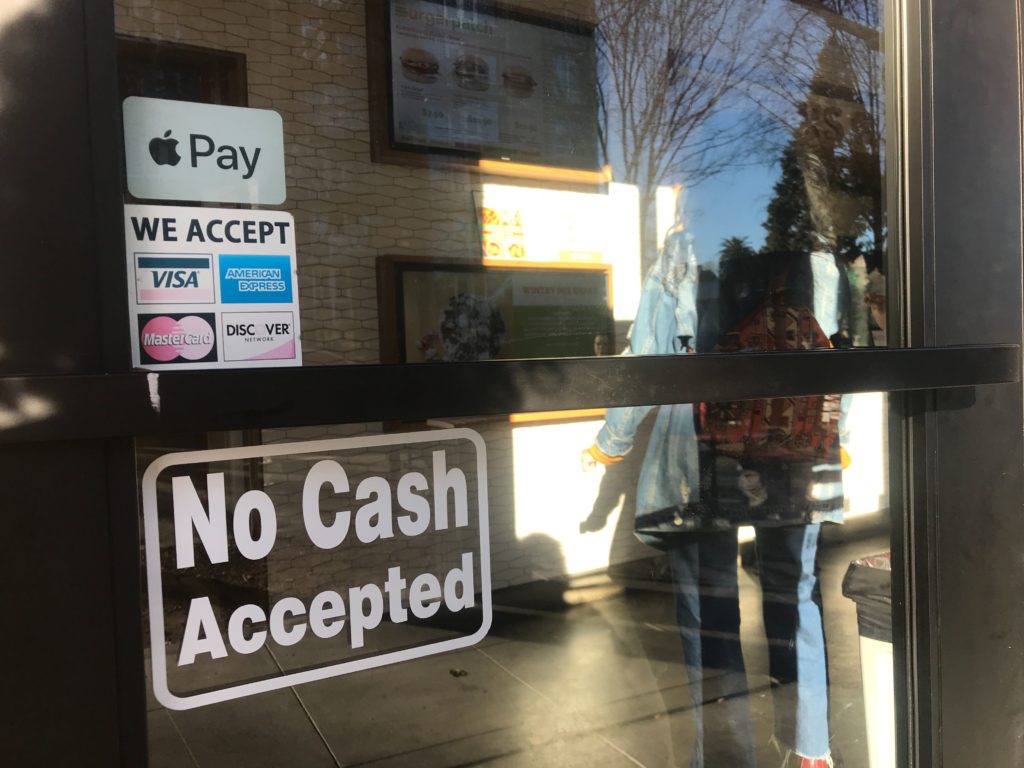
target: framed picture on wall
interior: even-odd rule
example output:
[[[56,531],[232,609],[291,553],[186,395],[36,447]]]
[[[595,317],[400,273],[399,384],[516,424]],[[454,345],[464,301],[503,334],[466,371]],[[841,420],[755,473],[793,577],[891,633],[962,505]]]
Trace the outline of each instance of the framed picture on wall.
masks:
[[[173,42],[118,34],[117,41],[119,100],[123,103],[128,97],[137,96],[186,102],[242,107],[248,107],[247,57],[240,53]],[[123,189],[126,202],[144,202],[129,193],[125,177]],[[223,207],[248,207],[240,204],[219,203]],[[182,205],[192,205],[195,201],[181,200]]]
[[[129,96],[137,96],[244,107],[248,105],[247,70],[245,54],[172,42],[120,35],[117,40],[118,56],[119,95],[122,101]]]
[[[446,0],[367,0],[367,47],[373,160],[412,164],[448,163],[474,165],[486,160],[492,169],[504,163],[597,172],[599,165],[597,59],[593,26],[582,20],[523,13],[499,4]]]
[[[611,274],[609,265],[567,265],[533,266],[448,262],[424,258],[387,256],[378,258],[377,267],[382,361],[403,363],[575,357],[610,354],[614,347],[611,296]]]

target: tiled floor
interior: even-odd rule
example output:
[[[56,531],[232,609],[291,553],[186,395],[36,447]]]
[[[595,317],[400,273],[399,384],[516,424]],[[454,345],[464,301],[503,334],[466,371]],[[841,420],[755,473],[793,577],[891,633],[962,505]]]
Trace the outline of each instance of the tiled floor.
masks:
[[[152,766],[216,768],[242,766],[418,768],[486,765],[496,768],[576,766],[617,768],[686,765],[692,736],[689,695],[674,623],[670,588],[648,561],[610,579],[590,579],[566,586],[549,584],[496,593],[494,627],[486,640],[473,648],[183,712],[167,712],[150,699],[149,740]],[[822,548],[822,579],[830,662],[832,742],[848,768],[867,768],[855,606],[840,594],[840,583],[850,559],[887,548],[885,539],[877,536],[836,543]],[[759,766],[776,768],[781,761],[770,741],[772,704],[756,574],[741,570],[743,639]],[[250,663],[269,670],[313,664],[320,660],[306,652],[265,651]],[[420,636],[443,635],[444,629],[418,627]],[[717,703],[709,703],[707,717],[714,718]]]

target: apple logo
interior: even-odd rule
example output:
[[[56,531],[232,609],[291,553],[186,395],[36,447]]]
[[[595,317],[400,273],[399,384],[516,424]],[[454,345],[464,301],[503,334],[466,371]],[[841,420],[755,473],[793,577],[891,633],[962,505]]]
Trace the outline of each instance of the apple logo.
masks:
[[[178,140],[168,138],[172,130],[167,130],[164,134],[164,138],[153,138],[149,144],[149,151],[155,163],[159,165],[168,165],[175,166],[180,162],[181,158],[177,151]]]

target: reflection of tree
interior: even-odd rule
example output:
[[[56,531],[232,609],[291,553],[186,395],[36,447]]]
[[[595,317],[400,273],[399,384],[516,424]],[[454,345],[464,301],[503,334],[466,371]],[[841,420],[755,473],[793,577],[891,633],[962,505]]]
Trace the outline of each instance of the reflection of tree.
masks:
[[[765,221],[770,249],[805,249],[812,245],[809,233],[819,236],[814,245],[851,258],[863,253],[870,268],[881,266],[885,235],[882,183],[884,152],[883,83],[880,4],[875,0],[741,0],[727,4],[711,0],[595,0],[599,65],[600,135],[603,151],[619,178],[639,186],[645,260],[652,258],[657,237],[652,209],[657,186],[680,181],[690,186],[733,165],[781,157],[783,175]],[[813,194],[831,186],[843,194],[801,200],[800,181],[810,171]],[[819,214],[831,205],[833,215],[812,220],[814,202]]]
[[[598,29],[599,83],[601,141],[606,158],[616,169],[616,175],[639,187],[641,194],[641,220],[645,228],[645,243],[649,246],[654,233],[653,204],[656,187],[671,180],[693,184],[740,160],[739,141],[751,128],[740,109],[741,88],[764,57],[756,27],[762,4],[751,0],[724,3],[717,0],[595,0]],[[651,248],[646,248],[645,258],[652,258]]]
[[[720,247],[719,254],[719,259],[721,263],[735,258],[747,257],[757,255],[745,237],[738,237],[734,236],[723,240]]]
[[[765,252],[778,251],[810,251],[814,248],[813,231],[804,179],[800,166],[796,148],[792,143],[783,150],[780,162],[781,174],[773,189],[773,196],[767,207],[767,217],[764,223],[766,234],[764,248]]]

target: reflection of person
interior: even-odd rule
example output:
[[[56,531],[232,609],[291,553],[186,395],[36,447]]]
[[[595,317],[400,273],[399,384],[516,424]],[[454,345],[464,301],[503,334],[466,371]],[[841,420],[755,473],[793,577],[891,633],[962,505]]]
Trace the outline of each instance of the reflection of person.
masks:
[[[756,766],[740,633],[736,526],[754,524],[775,711],[774,740],[787,767],[822,768],[833,765],[829,743],[826,653],[817,567],[817,550],[821,522],[842,520],[840,427],[843,413],[838,398],[817,397],[706,404],[697,413],[689,404],[660,407],[644,455],[637,491],[635,530],[640,538],[669,552],[683,658],[691,681],[695,734],[691,765]],[[849,295],[842,270],[829,252],[754,254],[720,265],[718,326],[721,332],[717,351],[812,348],[842,345]],[[667,354],[692,351],[697,329],[695,260],[678,227],[668,234],[662,252],[647,276],[626,354]],[[632,448],[638,427],[652,407],[611,408],[593,446],[584,452],[584,466],[617,464]]]
[[[606,333],[600,333],[595,335],[593,343],[594,355],[597,356],[604,356],[612,354],[613,352],[611,345],[610,335]]]

